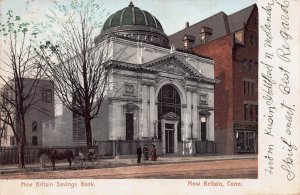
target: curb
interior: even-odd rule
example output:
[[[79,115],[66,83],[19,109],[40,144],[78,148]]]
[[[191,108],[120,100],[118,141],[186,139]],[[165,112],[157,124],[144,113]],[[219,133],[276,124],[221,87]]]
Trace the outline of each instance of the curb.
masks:
[[[208,162],[224,160],[232,160],[253,159],[257,159],[257,155],[253,155],[241,156],[231,155],[233,156],[212,156],[206,157],[208,156],[186,157],[181,158],[175,157],[161,157],[156,161],[142,161],[142,163],[138,164],[136,163],[136,159],[134,158],[130,158],[124,159],[126,158],[116,159],[106,159],[104,163],[100,163],[101,166],[93,167],[89,167],[85,169],[98,169],[113,168],[133,166],[148,166],[155,165],[180,163],[199,162]],[[12,167],[8,169],[1,169],[0,171],[0,175],[4,174],[17,173],[28,173],[48,171],[52,171],[52,167],[49,165],[45,168],[41,168],[40,164],[36,164],[32,166],[29,166],[29,168],[21,169],[20,171],[17,167]],[[58,163],[56,167],[56,171],[60,171],[64,170],[67,171],[70,169],[65,169],[68,167],[68,163]],[[73,168],[70,170],[85,170],[83,169],[73,169]],[[212,157],[216,157],[217,158],[212,158]]]

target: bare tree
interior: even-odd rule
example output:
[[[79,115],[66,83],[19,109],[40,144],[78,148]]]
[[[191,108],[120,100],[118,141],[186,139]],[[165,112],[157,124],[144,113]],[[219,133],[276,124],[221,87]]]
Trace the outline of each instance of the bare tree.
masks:
[[[4,41],[1,49],[2,58],[1,59],[1,68],[0,81],[2,86],[0,92],[0,106],[1,114],[0,119],[3,126],[10,127],[14,134],[18,146],[19,168],[25,168],[24,159],[24,147],[26,142],[25,115],[35,102],[36,89],[41,76],[42,69],[37,64],[33,47],[33,42],[37,35],[34,28],[31,28],[30,24],[22,21],[19,16],[14,16],[12,11],[10,9],[7,13],[7,21],[0,23],[0,27],[1,39]]]
[[[74,0],[68,5],[56,4],[55,8],[51,10],[51,14],[47,16],[50,22],[46,25],[48,29],[51,29],[51,37],[40,46],[38,53],[42,59],[49,75],[54,81],[54,86],[56,94],[65,106],[75,114],[83,118],[85,128],[87,145],[92,145],[92,137],[91,122],[98,114],[103,101],[108,81],[108,70],[104,64],[109,55],[109,49],[103,44],[96,45],[94,41],[95,33],[100,32],[101,23],[104,12],[102,5],[97,3],[93,0],[85,1],[78,1]]]

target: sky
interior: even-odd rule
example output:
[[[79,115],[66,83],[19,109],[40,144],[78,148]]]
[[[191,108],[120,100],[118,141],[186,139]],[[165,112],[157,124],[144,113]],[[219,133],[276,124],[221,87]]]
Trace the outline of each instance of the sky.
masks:
[[[133,4],[141,9],[149,12],[157,18],[163,26],[164,32],[168,35],[172,34],[184,28],[187,21],[192,25],[200,21],[221,11],[225,12],[228,15],[254,4],[257,0],[151,0],[132,0]],[[52,0],[0,0],[0,13],[5,14],[10,9],[14,11],[14,13],[20,15],[24,19],[39,22],[43,20],[45,14],[53,4]],[[106,10],[108,16],[113,13],[128,6],[130,1],[131,0],[103,0],[103,5]]]

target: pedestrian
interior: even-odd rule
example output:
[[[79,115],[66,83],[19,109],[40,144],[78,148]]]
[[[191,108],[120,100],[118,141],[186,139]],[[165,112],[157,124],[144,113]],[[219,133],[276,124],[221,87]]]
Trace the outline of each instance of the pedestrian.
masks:
[[[149,152],[147,145],[144,145],[143,150],[144,155],[144,159],[145,161],[148,160],[148,156]]]
[[[154,144],[152,144],[151,155],[151,161],[156,161],[157,160],[156,149]]]
[[[137,163],[140,163],[141,161],[142,150],[141,146],[138,146],[136,153],[137,151]]]

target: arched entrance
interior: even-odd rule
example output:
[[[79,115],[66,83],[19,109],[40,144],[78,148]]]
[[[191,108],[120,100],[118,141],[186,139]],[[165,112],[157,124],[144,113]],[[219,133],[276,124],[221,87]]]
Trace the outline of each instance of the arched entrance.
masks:
[[[158,96],[158,139],[162,141],[163,147],[163,153],[172,153],[177,152],[177,142],[181,140],[181,103],[180,96],[178,92],[174,86],[169,84],[163,86],[160,90]]]

